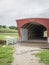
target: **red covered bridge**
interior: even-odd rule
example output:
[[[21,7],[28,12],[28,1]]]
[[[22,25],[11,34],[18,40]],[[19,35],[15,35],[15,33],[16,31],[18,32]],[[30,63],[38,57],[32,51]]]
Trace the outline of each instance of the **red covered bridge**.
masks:
[[[21,41],[32,41],[33,43],[34,40],[38,40],[39,42],[39,39],[42,43],[43,39],[45,42],[46,40],[48,44],[49,42],[49,19],[47,18],[26,18],[28,19],[24,19],[16,20],[18,28],[19,37]]]

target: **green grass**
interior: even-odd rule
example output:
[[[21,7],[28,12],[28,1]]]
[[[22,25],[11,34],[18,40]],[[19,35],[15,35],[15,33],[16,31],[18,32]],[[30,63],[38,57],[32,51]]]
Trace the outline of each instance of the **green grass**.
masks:
[[[11,33],[11,32],[13,33],[17,33],[19,31],[17,30],[6,28],[0,28],[0,33]]]
[[[7,28],[0,28],[0,40],[5,40],[5,36],[7,36],[18,37],[18,30],[11,29]]]
[[[18,38],[18,33],[0,33],[0,40],[5,40],[5,36],[10,36]]]
[[[12,57],[13,53],[13,47],[12,46],[8,46],[6,47],[0,47],[0,65],[11,65],[11,64],[13,60],[13,55]]]
[[[40,60],[38,61],[45,63],[47,65],[49,65],[49,50],[44,50],[40,52],[41,53],[34,54],[40,58]]]

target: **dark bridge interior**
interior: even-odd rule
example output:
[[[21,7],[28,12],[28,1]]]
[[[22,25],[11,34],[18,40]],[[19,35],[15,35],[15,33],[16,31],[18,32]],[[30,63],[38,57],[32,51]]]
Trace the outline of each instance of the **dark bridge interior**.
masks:
[[[48,33],[44,33],[47,31],[46,27],[44,27],[44,26],[40,24],[35,22],[30,22],[32,23],[28,23],[26,24],[21,28],[28,29],[28,40],[37,39],[38,40],[39,39],[43,40],[47,39],[47,38],[46,34]]]

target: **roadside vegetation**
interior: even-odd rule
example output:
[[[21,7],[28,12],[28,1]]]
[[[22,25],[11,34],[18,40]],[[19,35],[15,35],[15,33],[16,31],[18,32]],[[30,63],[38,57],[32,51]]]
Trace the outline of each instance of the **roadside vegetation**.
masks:
[[[13,60],[13,46],[6,46],[4,47],[0,45],[0,65],[11,65],[11,64]]]
[[[17,33],[18,31],[14,29],[4,28],[0,28],[0,33]]]
[[[0,65],[11,65],[11,64],[13,60],[13,53],[14,47],[11,45],[6,46],[5,43],[6,45],[6,39],[5,38],[6,36],[10,36],[18,38],[18,32],[17,28],[13,26],[9,27],[4,26],[6,25],[1,26],[3,25],[0,25]]]
[[[5,40],[5,36],[7,36],[18,37],[18,33],[0,33],[0,40]]]
[[[11,26],[7,27],[6,25],[0,25],[0,40],[4,40],[5,36],[12,36],[17,37],[18,35],[18,28],[15,26]]]
[[[0,33],[0,44],[5,44],[6,42],[5,36],[6,37],[7,36],[11,36],[16,38],[17,40],[18,38],[18,33]]]
[[[34,55],[38,57],[41,59],[39,61],[45,64],[45,65],[49,65],[49,50],[44,50],[40,52]]]
[[[10,36],[18,38],[18,32],[17,27],[13,26],[6,27],[5,25],[0,25],[0,44],[5,43],[5,38],[6,36]]]

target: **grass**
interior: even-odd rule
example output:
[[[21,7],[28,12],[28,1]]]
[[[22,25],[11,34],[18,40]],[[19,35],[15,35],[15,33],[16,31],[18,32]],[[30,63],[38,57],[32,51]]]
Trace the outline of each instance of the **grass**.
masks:
[[[18,37],[18,33],[0,33],[0,40],[5,40],[5,36],[9,36]]]
[[[17,30],[6,28],[0,28],[0,33],[11,33],[11,32],[13,33],[17,33],[19,31]]]
[[[45,63],[43,64],[49,65],[49,50],[44,50],[40,52],[36,54],[34,54],[40,58],[40,60],[38,61]]]
[[[12,57],[13,53],[13,47],[11,46],[7,46],[3,47],[1,42],[0,44],[0,65],[11,65],[11,64],[13,60],[13,55]],[[0,29],[0,42],[2,40],[3,41],[4,40],[5,42],[5,36],[10,36],[18,38],[18,31],[17,30],[7,29]]]
[[[18,33],[0,33],[0,44],[5,44],[6,42],[6,38],[4,37],[9,36],[11,36],[16,38],[17,41],[19,37],[18,38]]]
[[[5,40],[5,36],[7,36],[18,37],[18,30],[11,29],[7,28],[0,28],[0,40]]]
[[[12,58],[13,52],[13,47],[12,46],[8,46],[6,47],[0,47],[0,65],[11,65],[11,64],[13,60],[13,56]]]

